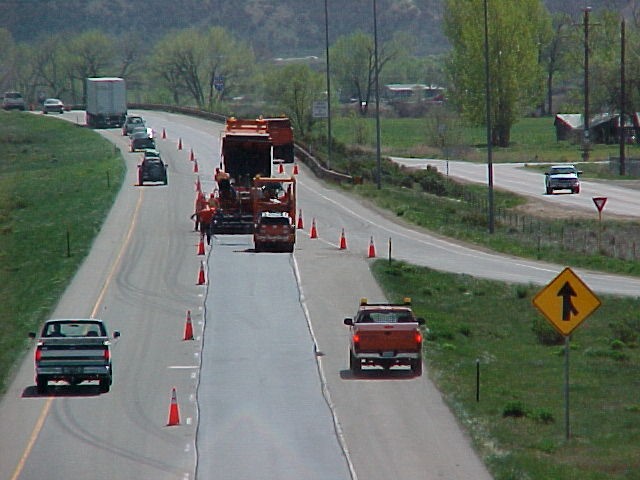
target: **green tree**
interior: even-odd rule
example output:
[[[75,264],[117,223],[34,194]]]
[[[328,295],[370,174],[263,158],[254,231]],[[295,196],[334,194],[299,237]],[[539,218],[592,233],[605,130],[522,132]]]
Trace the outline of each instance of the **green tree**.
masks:
[[[538,103],[543,93],[544,74],[540,62],[540,42],[550,17],[540,0],[490,0],[488,4],[490,88],[491,92],[492,144],[505,147],[509,145],[511,127],[525,110]],[[483,3],[475,0],[445,0],[444,30],[452,45],[448,66],[449,80],[449,96],[456,104],[464,118],[478,125],[484,124],[486,116],[484,41],[484,14]]]
[[[33,68],[37,76],[37,88],[43,88],[47,96],[59,98],[63,97],[70,89],[70,83],[69,72],[67,68],[68,60],[68,56],[64,44],[64,37],[61,35],[53,35],[42,38],[34,45],[33,54]]]
[[[180,99],[183,94],[188,94],[199,108],[211,108],[216,101],[222,100],[225,95],[230,95],[240,84],[239,79],[248,77],[253,67],[254,55],[248,45],[235,39],[228,31],[219,27],[214,27],[205,32],[194,29],[187,29],[168,34],[158,42],[151,64],[162,83],[171,93],[176,103],[180,103]],[[224,78],[224,88],[220,90],[215,89],[215,80],[220,77]]]
[[[335,78],[337,88],[343,98],[357,97],[361,115],[367,115],[369,104],[375,97],[375,49],[373,37],[362,32],[356,32],[348,36],[340,37],[330,49],[330,55],[332,66],[332,74]],[[384,66],[402,52],[401,40],[391,42],[386,48],[380,41],[378,47],[378,74],[381,78]]]
[[[205,63],[207,94],[207,103],[211,110],[217,101],[221,101],[239,91],[247,84],[253,73],[255,62],[255,56],[250,46],[246,43],[235,38],[225,29],[221,27],[212,27],[206,34],[206,40],[208,53]],[[223,88],[217,89],[215,85],[217,77],[224,80]]]
[[[546,114],[554,114],[554,109],[553,103],[554,81],[557,74],[569,71],[573,63],[570,61],[572,54],[578,47],[572,31],[574,28],[572,18],[565,14],[555,14],[552,18],[552,34],[548,41],[543,44],[541,60],[546,74],[546,83],[547,101],[544,110]]]
[[[294,128],[302,138],[310,131],[313,122],[312,113],[312,105],[314,100],[322,99],[325,85],[323,75],[312,70],[307,64],[291,64],[283,67],[273,67],[265,76],[265,99],[280,108],[291,120]]]
[[[89,30],[73,38],[67,43],[68,65],[68,74],[72,80],[80,82],[82,86],[82,94],[83,102],[86,98],[86,90],[85,79],[90,77],[111,76],[115,76],[117,72],[114,72],[115,47],[115,43],[113,38],[98,30]]]
[[[15,43],[12,35],[10,31],[4,28],[0,28],[0,87],[5,88],[11,83],[14,72],[14,63]]]

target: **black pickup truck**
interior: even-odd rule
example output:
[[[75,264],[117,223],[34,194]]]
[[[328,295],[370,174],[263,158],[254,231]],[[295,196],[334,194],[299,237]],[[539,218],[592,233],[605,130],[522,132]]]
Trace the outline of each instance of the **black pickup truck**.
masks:
[[[111,357],[111,341],[104,322],[98,319],[53,319],[45,322],[37,342],[35,353],[35,379],[38,394],[43,394],[47,391],[49,381],[64,381],[72,385],[77,385],[84,381],[98,381],[100,392],[105,393],[109,391],[112,383],[113,375]],[[119,331],[114,331],[112,337],[117,339],[120,335]],[[30,332],[29,337],[34,339],[38,337],[35,332]]]

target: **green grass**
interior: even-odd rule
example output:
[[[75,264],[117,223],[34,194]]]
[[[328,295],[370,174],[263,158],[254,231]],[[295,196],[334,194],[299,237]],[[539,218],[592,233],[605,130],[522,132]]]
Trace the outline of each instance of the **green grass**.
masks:
[[[563,346],[541,344],[536,333],[545,329],[554,332],[532,305],[530,300],[540,288],[526,285],[518,286],[439,272],[394,261],[377,260],[372,269],[391,301],[411,296],[417,314],[426,318],[428,331],[424,354],[428,373],[442,391],[449,405],[471,434],[474,443],[498,480],[523,479],[640,479],[640,409],[638,372],[640,368],[640,352],[638,348],[640,300],[602,296],[602,307],[577,328],[571,339],[570,368],[570,414],[571,440],[565,441],[563,381]],[[480,366],[480,401],[476,402],[476,359]]]
[[[557,142],[552,117],[540,118],[523,118],[514,125],[511,134],[512,144],[507,148],[493,148],[493,161],[500,162],[578,162],[582,160],[581,153],[578,146],[565,141]],[[427,119],[397,118],[381,118],[381,137],[382,151],[383,155],[396,156],[446,158],[447,156],[438,148],[429,146],[430,140],[429,129],[433,129],[431,121]],[[358,144],[371,149],[375,148],[376,130],[374,118],[339,117],[332,120],[332,136],[339,142],[345,144]],[[483,162],[487,159],[486,134],[484,127],[458,126],[461,141],[452,150],[448,158]],[[594,145],[590,160],[606,160],[611,156],[618,157],[620,148],[616,145]],[[628,155],[636,157],[640,156],[640,146],[634,145],[628,147]],[[326,127],[324,123],[320,123],[315,126],[315,133],[325,133]]]
[[[6,388],[6,379],[13,364],[27,346],[27,332],[33,330],[51,312],[72,276],[89,251],[93,239],[98,232],[124,178],[124,164],[121,156],[110,143],[94,132],[63,121],[19,112],[0,112],[0,299],[0,392]]]

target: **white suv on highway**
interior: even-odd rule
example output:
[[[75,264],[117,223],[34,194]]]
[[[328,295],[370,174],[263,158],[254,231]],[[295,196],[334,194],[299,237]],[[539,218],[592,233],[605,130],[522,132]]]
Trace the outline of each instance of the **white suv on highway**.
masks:
[[[550,195],[556,190],[569,190],[573,193],[578,194],[580,191],[580,183],[579,176],[583,172],[577,170],[575,166],[571,164],[564,164],[551,166],[547,172],[545,172],[545,182],[546,194]]]

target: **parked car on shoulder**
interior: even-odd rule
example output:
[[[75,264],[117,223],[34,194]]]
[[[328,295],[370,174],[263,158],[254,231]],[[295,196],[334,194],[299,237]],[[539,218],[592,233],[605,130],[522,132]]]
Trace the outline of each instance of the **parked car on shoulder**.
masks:
[[[126,118],[122,128],[122,136],[130,135],[136,127],[146,127],[146,123],[142,116],[138,115],[128,115]]]
[[[44,100],[42,110],[45,115],[51,112],[56,112],[62,114],[65,108],[64,103],[60,100],[56,98],[49,98]]]
[[[25,101],[22,95],[18,92],[11,91],[13,92],[5,92],[3,98],[3,109],[8,110],[16,109],[23,111],[25,110]]]
[[[571,164],[552,165],[546,173],[545,171],[545,188],[546,194],[550,195],[554,193],[555,190],[569,190],[573,193],[578,194],[580,191],[580,183],[579,176],[583,173]]]

